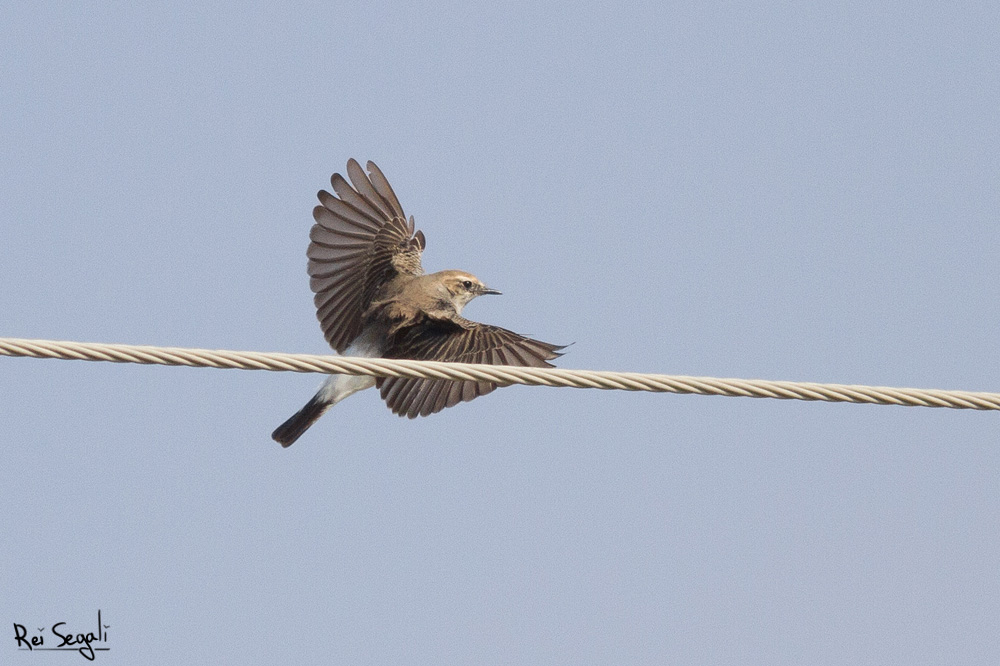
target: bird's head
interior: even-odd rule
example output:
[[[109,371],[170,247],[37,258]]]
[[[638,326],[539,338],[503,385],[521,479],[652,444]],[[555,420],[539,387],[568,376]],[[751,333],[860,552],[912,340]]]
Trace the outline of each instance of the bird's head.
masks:
[[[489,288],[475,276],[465,272],[456,270],[447,270],[438,274],[440,285],[447,291],[449,299],[454,305],[459,314],[464,306],[477,296],[490,294],[495,295],[501,295],[500,291]]]

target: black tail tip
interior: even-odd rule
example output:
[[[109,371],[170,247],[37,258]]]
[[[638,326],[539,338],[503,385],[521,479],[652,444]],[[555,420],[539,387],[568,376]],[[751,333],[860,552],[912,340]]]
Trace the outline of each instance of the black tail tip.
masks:
[[[309,426],[301,427],[296,423],[295,418],[300,415],[297,414],[274,430],[271,436],[273,440],[279,443],[283,448],[287,448],[293,444],[305,431]]]
[[[315,395],[304,407],[273,431],[271,437],[284,448],[288,448],[321,416],[329,409],[331,403],[319,399]]]
[[[271,435],[272,439],[280,444],[283,448],[287,448],[296,441],[300,435],[290,433],[286,428],[279,427]]]

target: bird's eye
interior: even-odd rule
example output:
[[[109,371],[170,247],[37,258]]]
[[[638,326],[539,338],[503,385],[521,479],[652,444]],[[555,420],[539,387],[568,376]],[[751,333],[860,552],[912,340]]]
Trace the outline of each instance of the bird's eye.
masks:
[[[470,280],[466,280],[462,282],[462,285],[467,289],[471,289],[473,285],[473,284]]]

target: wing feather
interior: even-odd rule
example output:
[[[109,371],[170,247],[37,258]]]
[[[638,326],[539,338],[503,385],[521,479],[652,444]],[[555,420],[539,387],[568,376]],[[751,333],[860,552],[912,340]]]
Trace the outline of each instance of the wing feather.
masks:
[[[536,367],[553,367],[549,361],[558,357],[563,347],[531,339],[500,327],[474,323],[464,319],[458,322],[434,320],[403,329],[393,337],[384,355],[388,358],[396,358]],[[488,381],[399,378],[382,378],[376,381],[382,397],[394,413],[412,418],[432,414],[463,401],[469,401],[493,391],[498,387],[497,383]]]
[[[352,175],[352,184],[339,174],[334,174],[330,181],[335,193],[344,203],[375,222],[389,218],[374,202],[366,198],[362,192],[358,191],[358,184]],[[348,162],[349,175],[352,170],[351,165],[357,163],[352,160]],[[359,183],[365,180],[362,173]]]
[[[361,167],[355,160],[351,159],[348,163],[347,168],[348,173],[355,190],[365,201],[370,206],[375,209],[382,218],[392,219],[396,214],[376,190],[369,178],[364,172]]]
[[[354,159],[346,164],[351,183],[339,174],[332,174],[331,183],[334,194],[320,190],[318,197],[320,204],[314,210],[315,224],[310,233],[311,242],[307,254],[311,288],[314,292],[317,315],[327,340],[333,348],[342,353],[361,331],[363,314],[385,285],[400,274],[418,275],[422,273],[420,254],[425,245],[424,235],[414,229],[412,216],[408,221],[395,194],[379,168],[369,161],[370,178]]]
[[[367,206],[356,195],[351,199],[360,205],[353,205],[346,199],[337,197],[325,191],[321,190],[317,195],[322,205],[315,208],[318,214],[315,216],[318,222],[331,229],[337,229],[342,221],[364,230],[375,231],[380,227],[382,222],[376,216],[378,212],[369,210]],[[339,174],[335,174],[332,182],[336,184],[335,190],[354,193],[341,177],[338,181]],[[346,194],[341,196],[351,196]],[[325,208],[326,213],[322,213]]]
[[[368,160],[367,167],[371,178],[371,182],[375,189],[391,209],[392,216],[405,219],[405,215],[401,206],[391,186],[381,171],[374,162]],[[418,231],[421,241],[421,248],[423,247],[422,242],[423,234]],[[412,226],[412,217],[411,219],[411,228]]]

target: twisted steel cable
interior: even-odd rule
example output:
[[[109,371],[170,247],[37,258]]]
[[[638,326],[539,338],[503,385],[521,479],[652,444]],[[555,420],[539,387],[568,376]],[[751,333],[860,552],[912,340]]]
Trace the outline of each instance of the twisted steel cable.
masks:
[[[0,355],[24,357],[219,368],[401,377],[490,381],[502,386],[517,384],[544,386],[765,398],[986,410],[1000,410],[1000,393],[761,380],[701,377],[623,372],[526,367],[266,352],[253,352],[10,338],[0,338]]]

